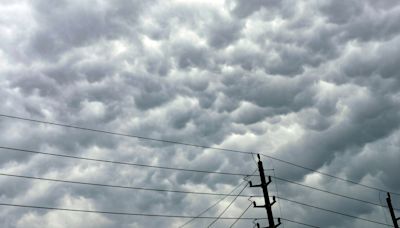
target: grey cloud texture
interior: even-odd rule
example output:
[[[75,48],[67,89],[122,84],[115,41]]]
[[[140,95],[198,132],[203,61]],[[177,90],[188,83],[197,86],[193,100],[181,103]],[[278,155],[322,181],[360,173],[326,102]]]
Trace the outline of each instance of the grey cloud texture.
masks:
[[[399,90],[400,4],[396,1],[278,1],[272,0],[176,1],[46,1],[1,1],[0,6],[0,107],[1,113],[168,140],[232,149],[265,153],[324,172],[395,192],[400,192],[400,183],[397,177],[400,158],[400,95]],[[56,153],[146,164],[216,171],[250,173],[257,168],[251,155],[232,154],[220,151],[127,138],[8,119],[0,117],[0,145]],[[219,197],[105,188],[20,179],[0,176],[0,202],[7,203],[156,214],[196,215],[217,201]],[[27,154],[1,149],[0,172],[99,183],[192,191],[228,192],[242,181],[242,177],[203,174],[134,167]],[[23,209],[0,206],[0,220],[4,227],[177,227],[187,220],[181,219],[106,215]],[[276,180],[270,188],[271,194],[386,223],[388,213],[378,207],[329,195]],[[264,162],[269,174],[377,203],[384,202],[384,193],[345,183],[266,158]],[[274,215],[324,227],[377,227],[369,223],[327,213],[279,200]],[[248,205],[248,198],[239,198],[227,212],[225,216],[238,216]],[[215,217],[230,203],[226,200],[206,214]],[[205,227],[212,221],[196,219],[187,227]],[[265,217],[264,211],[251,208],[245,216]],[[214,227],[228,227],[233,221],[216,222]],[[237,227],[250,227],[252,222],[244,220],[237,223]],[[261,194],[257,189],[246,189],[245,194]],[[400,197],[393,196],[395,206],[400,207]],[[284,227],[299,227],[286,221]]]

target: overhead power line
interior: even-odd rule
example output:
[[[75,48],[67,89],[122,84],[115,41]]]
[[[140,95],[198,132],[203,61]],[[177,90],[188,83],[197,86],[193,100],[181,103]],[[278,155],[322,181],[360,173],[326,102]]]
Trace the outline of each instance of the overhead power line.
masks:
[[[209,207],[204,210],[201,212],[195,217],[194,217],[178,227],[181,228],[187,225],[193,221],[198,217],[201,216],[210,210],[218,204],[227,198],[229,196],[224,196]],[[229,195],[233,195],[233,192],[239,188],[243,183],[247,182],[248,181],[244,180],[241,182],[236,186],[235,186],[229,194]]]
[[[292,162],[287,161],[261,153],[259,153],[263,156],[280,162],[290,165],[300,168],[316,173],[332,178],[338,179],[338,180],[356,185],[357,185],[370,189],[378,191],[389,192],[396,195],[400,195],[400,193],[392,192],[391,192],[387,190],[371,186],[363,184],[360,183],[355,181],[340,177],[334,175],[319,171],[315,169],[309,168],[305,166],[300,165]]]
[[[308,188],[314,190],[329,194],[344,198],[349,199],[360,202],[368,204],[385,208],[387,208],[388,207],[380,204],[365,200],[360,199],[337,193],[326,190],[311,186],[307,185],[297,182],[289,180],[284,178],[273,176],[272,178],[282,181]],[[396,210],[400,210],[400,209],[396,208],[394,209]]]
[[[101,159],[92,158],[79,156],[60,154],[51,153],[32,150],[18,148],[10,147],[0,146],[0,149],[12,150],[13,151],[27,153],[44,155],[64,158],[75,159],[90,161],[106,163],[121,165],[136,166],[140,167],[153,168],[180,171],[193,172],[211,174],[229,175],[238,176],[258,176],[253,174],[240,173],[213,171],[201,170],[181,168],[178,168],[162,166],[150,165],[137,163],[117,161]]]
[[[217,147],[208,146],[196,144],[181,142],[170,140],[159,139],[153,138],[137,135],[121,133],[109,131],[77,126],[69,124],[66,124],[34,119],[4,114],[0,113],[0,117],[10,118],[38,123],[51,125],[70,128],[94,132],[107,134],[126,137],[158,142],[174,144],[187,146],[205,149],[210,149],[228,152],[233,153],[254,155],[254,152],[250,152]],[[400,193],[394,192],[379,188],[359,183],[359,182],[340,177],[313,169],[308,167],[291,162],[268,155],[260,153],[262,156],[284,163],[300,168],[326,176],[337,179],[342,181],[361,186],[371,189],[379,191],[389,192],[396,195],[400,195]]]
[[[197,192],[193,191],[177,190],[172,190],[156,188],[135,187],[131,186],[113,185],[106,184],[94,183],[75,181],[63,180],[59,179],[45,178],[29,176],[21,175],[10,174],[4,173],[0,173],[0,176],[5,176],[17,178],[22,178],[27,179],[38,180],[55,182],[73,184],[87,185],[101,187],[118,188],[122,189],[139,190],[147,191],[166,192],[176,193],[189,194],[203,195],[220,196],[231,196],[233,195],[229,193]],[[239,195],[239,197],[258,197],[260,196],[244,195]]]
[[[21,178],[39,180],[67,183],[89,185],[104,187],[107,187],[129,189],[138,190],[159,191],[164,192],[182,193],[193,194],[210,195],[225,196],[221,200],[216,203],[218,203],[224,199],[229,196],[235,196],[234,199],[224,211],[225,212],[234,201],[239,197],[253,197],[249,195],[241,195],[241,194],[248,184],[246,184],[242,190],[237,194],[233,194],[234,190],[236,190],[242,184],[247,181],[242,182],[234,188],[231,192],[227,194],[219,193],[197,192],[188,191],[172,190],[159,189],[149,188],[136,187],[124,186],[112,185],[102,184],[83,182],[71,181],[55,179],[34,177],[28,176],[0,173],[0,176],[4,176]],[[0,205],[7,206],[25,207],[43,209],[65,210],[69,211],[90,212],[113,214],[136,215],[150,216],[167,217],[176,217],[178,216],[160,215],[135,214],[129,213],[111,212],[85,211],[73,209],[51,208],[47,207],[35,206],[20,205],[6,204],[0,204]],[[222,217],[222,212],[218,217],[204,216],[200,216],[206,212],[206,210],[199,215],[195,216],[179,216],[185,218],[191,218],[191,220],[198,218],[205,219],[203,218],[215,219],[216,222],[219,219],[232,219],[230,218]],[[242,218],[243,214],[239,217],[236,217],[235,220],[236,222]],[[248,217],[243,219],[249,219]],[[253,196],[258,197],[260,196]]]
[[[317,226],[304,223],[289,219],[283,218],[280,219],[283,221],[285,221],[300,225],[309,227],[318,228],[323,228],[321,227]]]
[[[231,228],[240,220],[240,219],[249,209],[253,204],[253,202],[251,202],[248,206],[240,215],[237,220],[236,220],[228,227]]]
[[[50,153],[37,151],[18,148],[0,146],[0,149],[12,150],[18,152],[38,154],[58,157],[83,160],[98,162],[117,164],[124,165],[144,167],[162,169],[179,171],[196,172],[200,173],[217,174],[225,175],[246,176],[257,176],[259,175],[252,174],[238,173],[224,172],[201,170],[179,168],[160,166],[142,164],[108,160],[91,158],[78,156],[59,154]],[[297,182],[293,181],[283,178],[274,176],[275,179],[293,184],[312,189],[318,191],[349,199],[369,204],[380,207],[387,208],[387,206],[372,202],[352,197],[333,192],[315,187],[314,187]],[[396,210],[400,210],[399,208],[393,208]]]
[[[301,222],[289,219],[280,217],[281,220],[284,221],[290,222],[296,224],[309,227],[317,228],[321,228],[323,227],[308,224],[306,223]],[[260,220],[266,220],[266,218],[261,218],[263,219],[257,219]]]
[[[222,216],[230,207],[236,200],[245,189],[247,188],[248,184],[248,182],[241,190],[228,205],[218,216],[218,217],[213,220],[207,227],[209,228],[218,221],[218,219],[222,217]]]
[[[180,218],[189,219],[194,217],[195,216],[178,215],[158,214],[138,213],[126,212],[104,211],[94,210],[74,209],[68,208],[50,207],[44,206],[28,205],[16,204],[4,203],[0,203],[0,206],[16,207],[23,208],[50,210],[62,211],[77,212],[91,213],[102,214],[121,215],[134,216],[157,217],[170,218]],[[213,216],[200,216],[199,219],[214,219],[217,217]],[[239,218],[237,217],[222,217],[218,219],[231,220],[235,220]],[[242,217],[238,219],[248,220],[252,220],[259,219],[261,218],[249,217]]]
[[[3,117],[15,119],[27,121],[39,123],[51,125],[64,127],[71,128],[88,131],[107,134],[126,137],[134,138],[151,141],[181,145],[200,148],[205,149],[212,149],[231,152],[233,153],[248,154],[254,154],[250,152],[249,152],[227,149],[223,148],[213,147],[195,144],[181,142],[170,140],[159,139],[142,136],[130,134],[121,133],[103,130],[84,127],[81,127],[73,125],[53,122],[47,121],[28,118],[9,115],[4,114],[0,114],[0,117]]]
[[[218,204],[227,198],[229,196],[224,196],[209,207],[207,208],[197,215],[198,216],[200,216],[204,214],[210,210]],[[231,192],[229,192],[229,195],[233,195],[233,192],[237,190],[243,183],[247,183],[248,181],[245,176],[243,181],[238,184],[238,185],[233,188]],[[198,217],[196,217],[189,220],[183,224],[178,227],[181,228],[185,226],[190,223]],[[251,173],[253,174],[258,170],[256,169]]]
[[[180,168],[161,166],[149,165],[136,163],[132,163],[119,161],[115,161],[102,159],[98,159],[86,157],[77,156],[60,154],[50,153],[38,151],[23,149],[19,148],[9,147],[0,146],[0,149],[4,149],[9,150],[26,153],[38,154],[66,158],[84,160],[98,162],[109,163],[123,165],[135,166],[153,168],[170,170],[181,171],[193,172],[213,174],[229,175],[242,176],[257,176],[259,175],[251,174],[240,173],[224,172],[214,171],[200,170]],[[345,198],[380,207],[387,208],[387,206],[369,201],[356,198],[333,192],[304,184],[286,179],[281,177],[273,176],[275,179],[293,184],[312,189],[318,191],[337,196]],[[393,208],[396,210],[400,210],[399,208]]]
[[[377,221],[364,218],[356,216],[341,212],[335,211],[336,210],[327,209],[312,205],[300,202],[282,197],[277,197],[277,198],[293,203],[304,206],[316,209],[327,212],[344,216],[355,219],[380,225],[392,227],[392,226],[389,225],[382,222]]]

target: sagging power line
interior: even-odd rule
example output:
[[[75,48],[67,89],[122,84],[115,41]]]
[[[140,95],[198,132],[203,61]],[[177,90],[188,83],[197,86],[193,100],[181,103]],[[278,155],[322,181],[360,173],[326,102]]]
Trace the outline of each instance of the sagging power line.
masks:
[[[267,218],[269,223],[269,227],[278,227],[274,223],[274,218],[272,214],[271,206],[270,204],[268,208],[268,203],[270,203],[269,198],[273,198],[273,205],[276,201],[276,199],[281,199],[289,202],[319,210],[348,217],[354,219],[361,220],[367,222],[376,224],[384,226],[391,226],[385,223],[373,220],[360,217],[345,213],[337,211],[316,206],[301,202],[283,197],[279,196],[279,197],[274,196],[270,197],[268,195],[268,191],[267,187],[271,180],[271,176],[267,176],[269,181],[265,184],[265,179],[262,162],[258,155],[259,160],[258,164],[260,173],[260,176],[262,183],[259,187],[265,186],[263,190],[265,202],[266,202],[265,206],[261,206],[267,208]],[[337,195],[331,192],[322,190],[295,182],[292,182],[306,187],[315,188],[313,189],[323,191],[327,193],[331,193]],[[345,196],[344,195],[340,195],[348,198],[354,200],[359,200],[354,198]],[[288,180],[282,178],[278,178],[287,182]],[[388,198],[390,201],[390,196],[388,192]],[[255,186],[251,183],[250,181],[250,186]],[[389,206],[389,200],[388,202],[389,207],[391,207],[391,203]],[[280,226],[280,220],[278,217],[279,224]],[[256,206],[255,202],[253,206]],[[259,225],[257,222],[257,228]],[[269,199],[265,199],[267,197]]]
[[[107,160],[67,155],[63,155],[23,149],[8,147],[4,147],[0,146],[0,149],[7,149],[22,152],[69,158],[124,165],[136,166],[169,170],[214,174],[244,176],[251,176],[249,174],[226,172],[189,169],[150,165]],[[171,143],[208,149],[220,150],[234,153],[249,154],[254,155],[254,153],[250,152],[214,147],[164,140],[113,132],[87,128],[64,124],[57,123],[10,116],[0,114],[0,116],[59,126],[66,127],[95,132],[135,138],[167,143]],[[197,192],[189,191],[147,188],[101,184],[93,183],[72,181],[46,178],[34,177],[10,174],[0,174],[0,175],[5,176],[41,180],[78,184],[82,184],[95,186],[121,188],[137,190],[158,191],[192,194],[223,196],[231,196],[231,194],[221,193]],[[265,154],[261,154],[262,156],[313,172],[343,181],[353,184],[380,191],[384,191],[382,189],[367,185],[362,184],[345,178],[339,177],[310,168]],[[275,197],[277,198],[301,205],[328,212],[333,213],[368,222],[386,226],[388,225],[380,222],[328,209],[323,208],[289,199],[282,197]],[[378,206],[382,205],[336,193],[288,180],[283,178],[275,177],[275,179],[280,180],[326,193]],[[262,162],[258,154],[259,162],[260,177],[263,183],[258,186],[263,188],[264,198],[267,197],[266,205],[261,207],[268,207],[268,202],[270,207],[276,202],[274,196],[272,204],[269,200],[268,189],[265,193],[266,186],[269,184],[265,182],[264,170],[260,169],[260,162],[262,168]],[[272,210],[267,210],[267,218],[271,227],[276,227],[280,225],[280,219],[278,219],[279,223],[275,225],[274,219],[272,214]],[[249,195],[241,195],[242,190],[222,213],[218,217],[213,217],[214,221],[210,225],[210,226],[221,217],[237,197],[252,197]],[[22,205],[13,205],[19,207],[28,207],[40,209],[49,209],[49,207]],[[238,216],[233,224],[234,225],[249,208],[247,208],[239,218]],[[197,216],[190,219],[207,217],[205,216]],[[11,204],[2,203],[3,206],[11,206]],[[66,209],[64,210],[79,211],[75,209]],[[397,195],[400,193],[391,193]],[[262,196],[253,196],[257,198]],[[135,216],[135,213],[130,214]]]
[[[263,156],[280,162],[297,167],[303,169],[325,176],[339,180],[345,182],[356,185],[364,187],[370,189],[378,191],[384,191],[388,192],[388,191],[383,189],[367,185],[348,179],[340,177],[313,169],[308,167],[304,166],[291,162],[264,154],[260,153]],[[394,192],[389,192],[391,193],[400,196],[400,193]]]
[[[275,176],[274,176],[271,178],[282,181],[292,184],[293,184],[307,188],[317,191],[319,191],[328,194],[344,198],[356,201],[363,203],[372,205],[380,207],[387,208],[387,206],[382,205],[378,203],[370,202],[372,201],[363,200],[358,198],[352,197],[342,194],[315,187],[297,182],[293,181],[283,178]],[[400,210],[400,209],[396,208],[393,209],[396,210]]]
[[[155,217],[170,218],[181,218],[188,219],[196,217],[194,216],[179,215],[157,214],[142,213],[126,212],[109,211],[89,210],[80,209],[64,208],[54,207],[44,206],[26,205],[22,204],[0,203],[0,206],[14,207],[23,208],[37,209],[48,210],[64,211],[75,212],[91,213],[100,214],[121,215],[134,216]],[[261,218],[253,217],[241,217],[243,218],[235,217],[221,217],[218,219],[229,220],[234,220],[238,219],[249,220],[256,220]],[[218,217],[212,216],[201,216],[195,218],[202,219],[214,219]]]
[[[11,150],[13,151],[27,153],[44,155],[57,157],[64,158],[75,159],[89,161],[107,163],[121,165],[134,166],[150,168],[155,168],[160,169],[180,171],[193,172],[211,174],[229,175],[236,176],[249,176],[251,175],[258,176],[258,175],[242,173],[238,173],[218,171],[199,170],[195,169],[179,168],[162,166],[150,165],[138,163],[127,162],[110,160],[93,158],[78,156],[62,154],[58,154],[39,151],[33,150],[23,149],[19,148],[11,147],[0,146],[0,149]]]
[[[19,152],[37,154],[57,157],[64,158],[76,159],[90,161],[108,163],[122,165],[134,166],[151,168],[171,170],[180,171],[193,172],[211,174],[231,175],[236,176],[259,176],[254,174],[238,173],[215,171],[200,170],[192,169],[178,168],[162,166],[149,165],[143,164],[118,161],[109,160],[92,158],[79,156],[61,154],[49,153],[40,151],[23,149],[19,148],[9,147],[0,146],[0,149],[10,150]],[[272,176],[272,178],[292,184],[298,185],[304,187],[325,193],[337,196],[376,206],[387,208],[387,206],[365,200],[360,199],[333,192],[319,188],[297,182],[276,176]],[[394,210],[400,210],[399,208],[394,208]],[[264,169],[267,170],[273,170],[271,169]]]
[[[225,207],[223,211],[206,227],[209,228],[213,225],[213,224],[217,222],[219,218],[221,218],[223,215],[230,207],[236,200],[245,189],[247,188],[248,184],[246,184],[241,190],[228,205],[229,206]]]
[[[152,188],[138,187],[130,186],[114,185],[95,183],[76,181],[49,178],[35,177],[31,176],[19,175],[12,174],[0,173],[0,176],[4,176],[17,178],[30,179],[35,180],[48,181],[62,183],[74,184],[85,185],[100,187],[117,188],[121,189],[140,190],[145,191],[166,192],[174,193],[189,194],[201,195],[218,196],[232,196],[232,194],[228,193],[203,192],[190,191],[180,190],[172,190],[168,189]],[[246,195],[241,194],[237,196],[240,197],[260,197],[262,196]]]
[[[88,185],[100,187],[123,188],[121,189],[141,190],[148,191],[167,192],[188,194],[204,195],[219,196],[224,196],[223,200],[224,199],[229,196],[233,196],[238,197],[264,197],[259,195],[242,195],[241,193],[245,188],[238,194],[233,194],[233,191],[229,193],[223,193],[201,192],[187,191],[177,190],[173,190],[153,188],[135,187],[129,186],[111,185],[95,183],[82,182],[63,180],[57,179],[43,178],[27,176],[10,174],[0,173],[0,176],[4,176],[21,178],[28,179],[41,180],[48,181],[65,183],[74,184]],[[276,197],[276,198],[304,206],[311,207],[315,209],[337,214],[345,216],[352,218],[374,223],[381,225],[387,225],[376,221],[367,219],[328,209],[323,208],[286,198],[282,197]],[[193,217],[193,219],[197,218],[201,218],[201,215],[205,213],[209,208],[198,216]],[[235,189],[240,186],[242,181]],[[215,219],[219,217],[215,217]],[[219,203],[220,201],[216,202]]]
[[[231,228],[241,219],[239,218],[243,218],[242,217],[250,208],[253,204],[252,201],[245,210],[239,215],[238,219],[237,219],[228,227]]]
[[[341,212],[333,210],[320,207],[308,204],[290,199],[282,197],[279,197],[279,199],[293,203],[303,206],[312,208],[323,211],[327,212],[344,216],[354,219],[361,220],[367,222],[376,224],[384,226],[388,226],[391,227],[391,226],[385,223],[377,221],[364,218],[356,216]]]
[[[308,224],[306,223],[301,222],[285,218],[281,218],[282,221],[285,221],[299,225],[310,227],[317,228],[323,228],[318,226]]]
[[[20,120],[38,123],[51,125],[69,128],[100,133],[113,135],[126,137],[139,139],[144,140],[181,145],[199,148],[206,149],[210,149],[228,152],[233,153],[254,155],[256,153],[252,152],[231,149],[216,147],[202,145],[189,143],[181,142],[170,140],[159,139],[153,138],[137,135],[121,133],[110,131],[103,130],[84,127],[77,126],[70,124],[66,124],[49,121],[39,120],[35,119],[4,114],[0,113],[0,117],[2,117]],[[260,153],[261,155],[274,160],[297,167],[329,177],[333,178],[349,183],[361,186],[378,191],[389,192],[392,194],[399,195],[400,197],[400,193],[390,191],[372,186],[367,185],[345,178],[340,177],[301,165],[278,158],[273,156]]]
[[[180,228],[184,227],[193,221],[198,217],[201,216],[213,208],[228,197],[228,196],[224,196],[213,204],[201,212],[195,217],[189,220],[183,224],[178,227]],[[247,183],[247,180],[243,180],[243,181],[238,184],[238,185],[233,188],[231,192],[229,192],[229,196],[234,196],[233,195],[233,191],[234,193],[243,183]]]

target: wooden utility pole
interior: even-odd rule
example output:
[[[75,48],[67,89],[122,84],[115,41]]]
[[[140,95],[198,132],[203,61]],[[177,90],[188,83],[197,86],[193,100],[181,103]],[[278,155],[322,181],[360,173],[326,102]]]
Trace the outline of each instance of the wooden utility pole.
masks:
[[[393,223],[393,224],[395,228],[399,228],[398,221],[400,218],[396,218],[396,216],[394,212],[393,206],[392,206],[390,193],[388,191],[387,196],[386,200],[387,202],[387,203],[390,213]]]
[[[278,219],[278,224],[275,225],[275,223],[272,210],[272,206],[276,201],[274,196],[273,198],[273,202],[270,202],[269,198],[268,187],[268,186],[271,182],[271,178],[272,177],[268,176],[268,182],[266,182],[263,165],[259,154],[257,154],[258,160],[259,158],[258,165],[259,172],[261,183],[260,185],[253,185],[251,181],[249,181],[250,187],[260,187],[262,188],[265,204],[266,205],[261,206],[257,206],[255,202],[253,202],[254,207],[261,207],[266,209],[268,222],[269,224],[268,228],[274,228],[278,227],[281,223],[280,224],[280,219]],[[259,227],[259,224],[256,225]]]

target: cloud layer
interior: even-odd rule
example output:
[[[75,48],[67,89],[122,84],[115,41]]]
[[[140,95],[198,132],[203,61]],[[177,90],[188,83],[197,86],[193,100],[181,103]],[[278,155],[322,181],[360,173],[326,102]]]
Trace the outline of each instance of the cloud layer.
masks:
[[[3,1],[0,5],[0,75],[1,113],[181,142],[264,153],[318,170],[395,192],[400,192],[400,182],[397,177],[400,158],[400,22],[400,4],[396,1],[295,1],[291,0],[161,1],[118,0],[112,2],[100,0],[52,2],[36,0],[32,1]],[[234,154],[222,151],[147,141],[14,120],[1,117],[0,122],[0,145],[56,153],[138,163],[206,170],[250,173],[257,168],[251,155]],[[6,203],[157,214],[195,215],[214,203],[219,197],[125,190],[26,180],[1,176],[0,201]],[[1,149],[0,172],[89,182],[193,191],[228,192],[241,181],[241,177],[168,171],[26,154]],[[4,227],[176,227],[187,221],[182,219],[137,217],[36,210],[0,207],[0,220]],[[277,180],[270,188],[271,193],[302,202],[386,223],[390,222],[386,209],[317,192]],[[264,162],[266,168],[274,168],[276,176],[377,203],[384,203],[385,193],[342,182],[266,158]],[[280,200],[274,208],[275,215],[323,227],[377,227],[370,223],[323,212]],[[227,212],[225,216],[237,216],[248,206],[247,198],[240,198]],[[245,216],[266,217],[262,209],[250,209]],[[212,221],[196,219],[187,227],[204,227]],[[230,203],[228,199],[208,213],[214,216]],[[233,222],[220,220],[214,227],[226,227]],[[237,223],[237,227],[250,227],[252,222],[244,220]],[[247,189],[246,193],[261,194],[256,189]],[[399,207],[400,198],[393,196],[395,205]],[[284,227],[299,227],[286,221]]]

